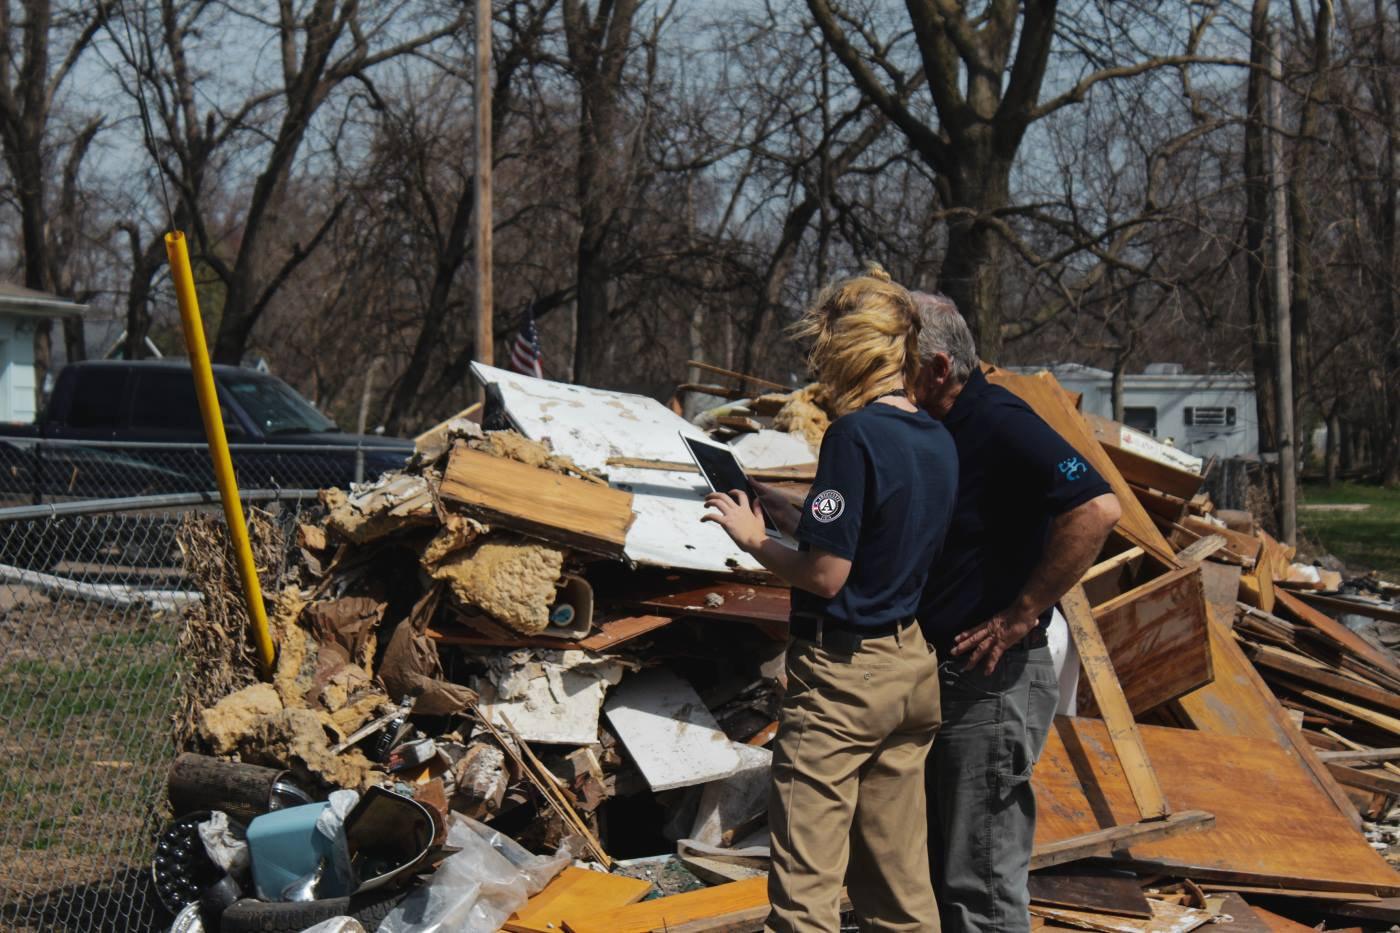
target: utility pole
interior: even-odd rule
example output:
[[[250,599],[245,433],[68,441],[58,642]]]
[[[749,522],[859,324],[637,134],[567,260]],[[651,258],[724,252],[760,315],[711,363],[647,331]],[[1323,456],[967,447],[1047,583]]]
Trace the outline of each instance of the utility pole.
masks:
[[[1269,108],[1272,127],[1269,150],[1272,195],[1274,291],[1276,351],[1275,357],[1279,487],[1279,520],[1280,536],[1287,545],[1296,544],[1296,465],[1295,461],[1291,315],[1289,277],[1289,247],[1287,217],[1287,195],[1284,175],[1282,129],[1282,69],[1278,35],[1271,27],[1267,39],[1270,65]]]
[[[493,338],[493,274],[492,251],[493,218],[492,195],[491,51],[492,41],[492,0],[476,0],[476,67],[474,100],[475,104],[475,259],[476,281],[475,302],[476,324],[476,360],[487,365],[494,365]]]

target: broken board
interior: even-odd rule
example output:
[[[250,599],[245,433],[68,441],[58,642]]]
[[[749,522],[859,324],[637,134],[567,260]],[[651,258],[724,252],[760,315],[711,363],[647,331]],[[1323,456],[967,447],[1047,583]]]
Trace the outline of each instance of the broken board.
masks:
[[[1186,933],[1211,922],[1213,916],[1207,911],[1190,908],[1156,900],[1149,900],[1151,917],[1147,919],[1116,916],[1108,914],[1032,904],[1030,908],[1031,915],[1042,917],[1070,927],[1106,933]]]
[[[1370,643],[1346,626],[1287,592],[1281,590],[1276,593],[1279,614],[1292,621],[1315,629],[1340,646],[1350,651],[1392,678],[1400,679],[1400,668],[1388,654]]]
[[[512,933],[560,933],[564,917],[590,910],[603,911],[630,905],[642,900],[653,886],[649,881],[624,877],[569,866],[533,897],[505,923],[503,929]]]
[[[1109,484],[1119,501],[1123,513],[1117,529],[1135,544],[1171,563],[1174,552],[1117,468],[1113,463],[1068,394],[1047,371],[1030,377],[995,368],[986,375],[989,381],[1006,389],[1025,401],[1046,423],[1089,462]]]
[[[440,488],[441,497],[462,511],[490,524],[510,528],[549,542],[615,558],[623,556],[627,532],[634,519],[631,494],[563,474],[489,454],[458,444],[452,450]]]
[[[614,730],[654,792],[709,782],[729,776],[741,767],[742,758],[693,688],[668,670],[659,668],[627,676],[609,695],[605,705],[605,713]]]
[[[1169,572],[1094,608],[1093,614],[1112,661],[1112,665],[1134,717],[1139,717],[1158,706],[1211,682],[1213,676],[1203,588],[1199,568],[1195,566]],[[1097,708],[1087,684],[1081,681],[1078,699],[1080,714],[1095,715]]]
[[[1360,827],[1361,818],[1355,807],[1270,690],[1231,633],[1211,613],[1209,627],[1214,679],[1211,683],[1182,697],[1173,704],[1182,721],[1205,733],[1266,739],[1297,756],[1317,785],[1354,826]]]
[[[1027,877],[1031,903],[1049,906],[1148,919],[1152,914],[1149,904],[1134,874],[1109,870],[1067,866],[1032,873]]]
[[[1279,887],[1385,894],[1400,893],[1400,878],[1308,779],[1293,757],[1269,742],[1161,727],[1138,727],[1164,792],[1177,809],[1206,809],[1217,817],[1213,828],[1131,847],[1132,860],[1151,863],[1192,878],[1261,883]],[[1138,811],[1103,722],[1096,720],[1058,717],[1032,777],[1038,804],[1036,845],[1136,821]]]
[[[676,928],[681,924],[720,916],[737,911],[762,908],[768,901],[767,895],[768,879],[763,877],[691,891],[610,910],[582,909],[563,918],[563,929],[569,933],[645,933]]]
[[[737,546],[717,524],[699,522],[705,511],[703,500],[708,488],[699,474],[608,465],[611,458],[622,456],[644,460],[691,463],[681,435],[708,442],[707,434],[652,398],[539,379],[473,362],[472,373],[484,385],[495,385],[500,391],[508,419],[524,436],[549,443],[554,451],[587,469],[604,473],[613,488],[633,493],[632,507],[637,517],[627,532],[625,555],[640,564],[727,574],[737,570],[764,572],[760,564]]]

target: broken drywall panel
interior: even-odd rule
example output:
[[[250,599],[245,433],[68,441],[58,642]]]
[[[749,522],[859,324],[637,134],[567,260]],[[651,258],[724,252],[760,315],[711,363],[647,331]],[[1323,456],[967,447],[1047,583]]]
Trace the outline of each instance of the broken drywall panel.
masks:
[[[486,676],[477,679],[475,685],[480,695],[479,708],[499,727],[510,727],[526,741],[577,746],[591,745],[597,741],[599,711],[608,688],[620,680],[626,666],[617,659],[602,658],[583,651],[518,650],[491,658]]]
[[[766,815],[773,752],[766,748],[735,743],[733,747],[741,762],[739,769],[729,776],[704,786],[689,839],[709,845],[728,847],[745,835]]]
[[[615,731],[653,791],[706,783],[730,776],[743,765],[742,759],[691,685],[666,669],[655,669],[626,677],[610,695],[605,705],[605,712]]]
[[[711,572],[761,571],[759,563],[739,549],[715,523],[701,523],[707,489],[699,474],[610,466],[608,460],[615,457],[690,463],[681,435],[707,441],[705,433],[651,398],[543,380],[473,362],[472,370],[479,382],[498,386],[510,421],[528,438],[549,442],[553,450],[587,469],[605,473],[612,487],[633,493],[636,519],[626,533],[625,556],[638,563]]]

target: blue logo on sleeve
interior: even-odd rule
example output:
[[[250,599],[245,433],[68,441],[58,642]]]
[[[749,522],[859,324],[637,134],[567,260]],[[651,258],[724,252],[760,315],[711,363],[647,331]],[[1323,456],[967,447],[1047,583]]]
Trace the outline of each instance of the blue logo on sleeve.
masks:
[[[1076,481],[1088,472],[1088,466],[1078,457],[1072,457],[1059,463],[1058,468],[1068,481]]]

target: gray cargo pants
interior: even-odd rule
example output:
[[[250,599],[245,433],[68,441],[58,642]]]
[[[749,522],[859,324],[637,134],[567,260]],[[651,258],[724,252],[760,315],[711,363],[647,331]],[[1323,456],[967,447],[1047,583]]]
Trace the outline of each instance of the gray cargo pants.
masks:
[[[1058,684],[1048,647],[1008,650],[991,676],[963,669],[964,659],[940,654],[940,682],[943,722],[926,767],[930,863],[944,933],[1025,933],[1030,930],[1027,880],[1035,828],[1035,798],[1030,782],[1032,768],[1042,751],[1058,700]]]

